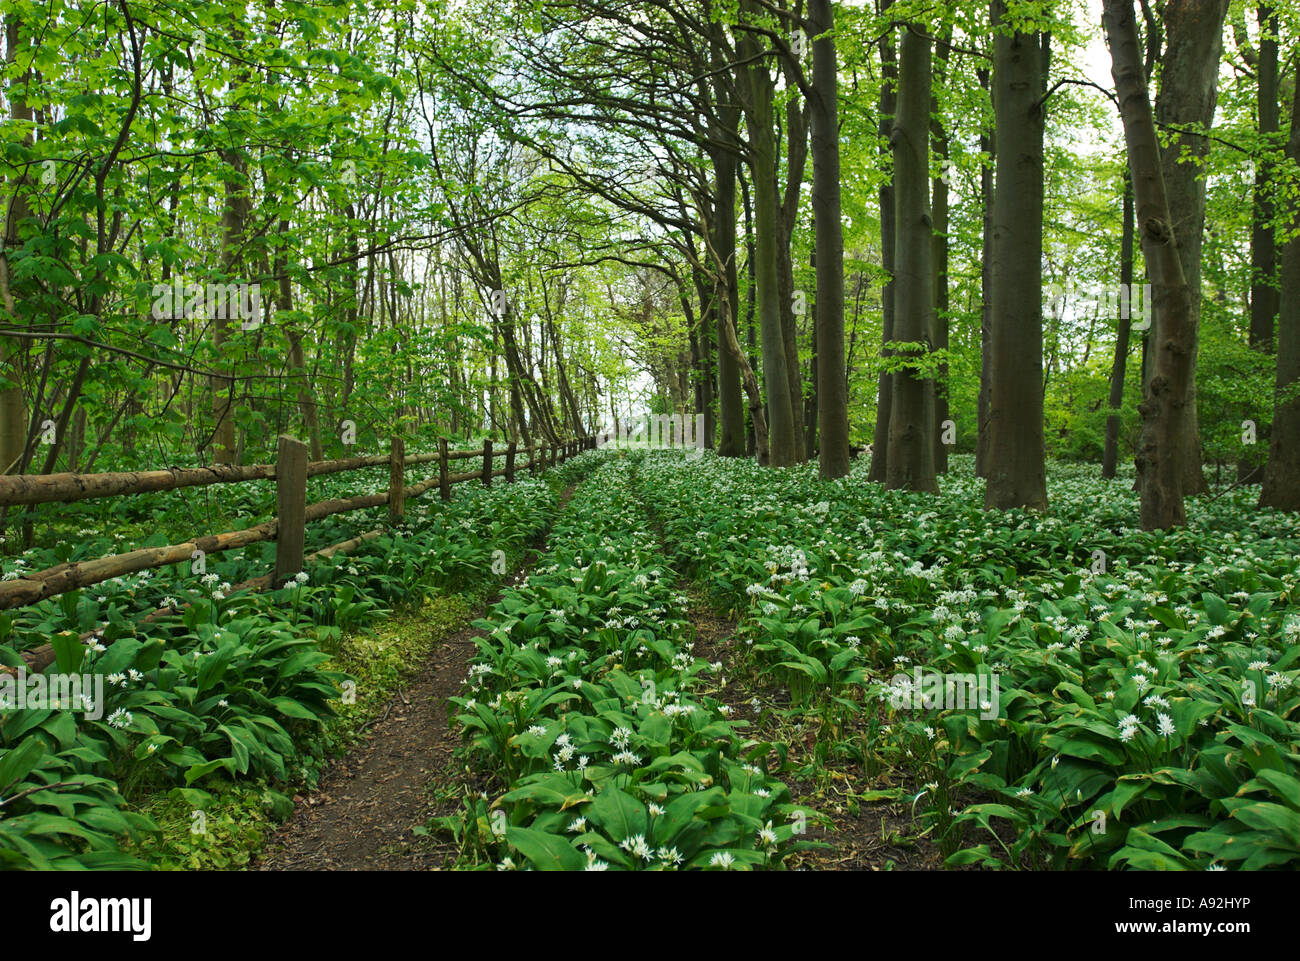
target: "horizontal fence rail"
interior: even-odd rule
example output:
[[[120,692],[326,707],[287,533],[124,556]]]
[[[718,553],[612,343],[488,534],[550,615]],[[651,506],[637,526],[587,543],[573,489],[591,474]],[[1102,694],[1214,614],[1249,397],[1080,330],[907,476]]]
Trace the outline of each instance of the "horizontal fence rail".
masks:
[[[79,501],[83,499],[175,490],[189,487],[275,479],[277,494],[277,518],[246,529],[193,538],[183,543],[137,550],[25,573],[11,580],[0,581],[0,611],[35,603],[56,595],[137,572],[187,562],[197,556],[233,550],[269,540],[278,542],[274,573],[237,586],[262,590],[304,569],[305,525],[338,514],[389,504],[390,523],[404,517],[406,502],[438,487],[442,499],[450,500],[452,485],[477,479],[486,485],[501,475],[513,482],[518,469],[527,469],[530,475],[595,446],[595,437],[524,448],[530,460],[516,466],[516,444],[507,445],[504,468],[495,468],[492,441],[486,441],[482,450],[450,451],[443,439],[437,452],[405,456],[402,438],[393,437],[389,454],[330,461],[306,462],[304,443],[284,435],[279,439],[276,464],[235,467],[221,465],[199,468],[92,474],[21,475],[0,477],[0,506]],[[382,466],[391,466],[387,491],[306,503],[305,492],[307,477]],[[379,529],[314,553],[312,559],[345,553],[383,532]],[[406,468],[437,461],[438,474],[412,486],[405,485]],[[482,458],[479,470],[450,473],[450,462]]]
[[[0,506],[28,506],[46,503],[71,503],[89,499],[168,491],[212,485],[276,479],[276,464],[242,466],[215,465],[193,468],[174,468],[144,471],[110,472],[92,474],[62,473],[43,475],[0,475]],[[306,477],[313,477],[390,464],[390,454],[312,462],[306,464]],[[404,459],[406,467],[438,461],[443,454],[435,452],[412,455]],[[447,451],[445,456],[450,460],[481,458],[483,454],[478,450]],[[535,445],[526,449],[531,453],[544,448]]]
[[[487,439],[482,450],[449,451],[446,439],[440,440],[438,452],[405,455],[403,438],[392,437],[389,454],[332,461],[306,462],[306,444],[283,435],[277,446],[277,464],[242,467],[219,466],[157,471],[0,477],[0,505],[45,503],[60,500],[47,496],[49,489],[69,491],[68,501],[177,489],[212,484],[274,479],[277,486],[277,518],[251,528],[193,539],[181,544],[148,548],[28,573],[9,581],[0,581],[0,610],[32,604],[52,596],[132,573],[191,561],[196,552],[217,553],[272,539],[278,543],[274,571],[232,586],[231,592],[267,590],[315,561],[346,553],[385,533],[385,528],[377,528],[304,556],[305,524],[336,514],[388,504],[390,523],[404,516],[406,502],[438,487],[442,500],[450,500],[452,485],[477,479],[487,486],[498,475],[512,482],[518,470],[526,469],[530,476],[598,446],[594,436],[547,445],[532,445],[523,449],[530,460],[517,466],[515,443],[507,445],[504,468],[495,469],[492,441]],[[389,491],[305,504],[305,486],[307,477],[386,465],[390,466]],[[42,671],[57,659],[51,643],[21,653],[29,672]],[[410,487],[405,486],[405,468],[437,461],[438,474]],[[452,461],[482,458],[480,470],[449,473]],[[142,619],[147,623],[175,611],[167,606],[153,611]],[[95,630],[80,635],[83,642],[95,635]],[[55,482],[49,485],[30,484],[41,480]]]

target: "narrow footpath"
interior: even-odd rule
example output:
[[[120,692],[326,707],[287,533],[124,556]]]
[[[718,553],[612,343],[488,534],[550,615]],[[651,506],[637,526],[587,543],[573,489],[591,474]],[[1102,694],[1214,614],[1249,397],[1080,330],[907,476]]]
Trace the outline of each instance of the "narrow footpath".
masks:
[[[436,642],[420,673],[393,696],[368,731],[366,740],[330,766],[316,791],[298,800],[293,814],[276,832],[252,869],[258,870],[434,870],[452,867],[457,853],[454,844],[428,836],[424,829],[430,818],[460,805],[459,774],[453,754],[461,739],[450,721],[448,698],[461,692],[481,631],[467,627]],[[527,562],[504,583],[503,590],[526,579],[534,561],[545,548],[544,539],[529,551]],[[565,508],[573,492],[572,486],[560,496],[556,514]]]

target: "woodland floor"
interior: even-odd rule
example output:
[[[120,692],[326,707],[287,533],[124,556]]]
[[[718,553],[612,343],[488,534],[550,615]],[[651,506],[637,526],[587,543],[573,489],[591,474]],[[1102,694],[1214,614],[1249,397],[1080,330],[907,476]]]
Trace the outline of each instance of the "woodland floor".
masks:
[[[454,868],[459,851],[455,841],[423,830],[433,818],[457,813],[467,792],[492,792],[493,783],[454,756],[462,740],[451,722],[449,698],[461,692],[480,630],[468,627],[438,641],[417,675],[389,701],[361,744],[332,764],[315,792],[295,798],[295,813],[275,832],[253,870],[444,870]],[[784,775],[795,801],[813,807],[830,818],[831,828],[810,819],[807,839],[827,844],[792,859],[792,866],[811,870],[939,869],[942,861],[937,849],[921,836],[905,800],[857,805],[847,803],[857,791],[890,786],[867,783],[857,762],[833,760],[822,763],[820,784]],[[788,744],[787,762],[795,766],[814,753],[818,731],[788,722],[789,694],[764,678],[737,668],[741,661],[735,623],[717,615],[696,598],[689,613],[695,632],[695,656],[726,664],[725,686],[710,693],[735,709],[732,718],[754,720],[754,701],[763,708],[747,737]],[[536,552],[508,583],[517,584],[529,575]],[[572,487],[561,496],[560,509],[567,505]]]
[[[395,694],[368,732],[366,740],[332,764],[315,792],[295,798],[295,812],[277,831],[253,869],[264,870],[432,870],[452,868],[458,853],[454,844],[414,832],[433,817],[455,812],[467,784],[480,790],[470,769],[458,770],[454,753],[461,739],[452,725],[449,698],[461,692],[475,649],[474,638],[484,633],[476,628],[466,628],[438,641],[414,680]],[[507,581],[507,587],[525,580],[542,545],[536,545],[525,564]],[[562,493],[557,509],[563,510],[572,495],[572,487]]]
[[[906,801],[860,804],[855,814],[847,802],[856,784],[860,790],[886,788],[891,784],[865,784],[865,775],[858,762],[832,758],[816,765],[822,776],[821,783],[798,778],[792,770],[814,755],[819,731],[801,724],[794,728],[784,714],[791,707],[788,692],[771,684],[763,677],[735,670],[738,660],[736,624],[709,611],[698,599],[689,612],[696,639],[693,655],[711,662],[720,661],[729,668],[724,674],[726,686],[710,694],[734,708],[734,719],[759,720],[744,732],[747,739],[786,743],[788,771],[781,776],[789,787],[795,803],[808,805],[830,818],[831,827],[810,819],[806,839],[828,845],[791,858],[792,867],[814,870],[876,871],[886,869],[921,870],[942,868],[942,860],[936,848],[924,839],[914,837],[920,823],[912,819]],[[775,770],[780,759],[771,757],[771,769]],[[760,709],[757,713],[752,706],[756,700]]]
[[[474,649],[474,630],[466,629],[440,642],[413,683],[393,698],[362,744],[331,766],[316,792],[296,799],[295,813],[276,833],[255,868],[262,870],[429,870],[442,866],[438,851],[411,830],[434,814],[430,785],[435,773],[452,769],[458,737],[447,720],[447,698],[460,692]]]

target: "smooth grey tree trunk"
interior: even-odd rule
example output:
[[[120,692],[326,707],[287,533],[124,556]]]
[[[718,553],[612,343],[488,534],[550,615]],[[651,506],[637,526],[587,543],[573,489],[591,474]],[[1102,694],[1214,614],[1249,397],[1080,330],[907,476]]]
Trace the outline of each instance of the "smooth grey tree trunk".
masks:
[[[1047,505],[1043,430],[1042,285],[1043,149],[1048,36],[1036,33],[1008,33],[996,32],[993,84],[997,147],[992,233],[992,329],[986,507],[1044,509]],[[1004,0],[993,0],[991,17],[996,28],[1007,12]]]
[[[1156,120],[1170,130],[1178,128],[1162,151],[1163,172],[1172,223],[1190,299],[1191,311],[1192,359],[1185,419],[1183,494],[1188,497],[1209,490],[1203,476],[1196,396],[1196,354],[1199,338],[1202,236],[1204,231],[1206,184],[1203,163],[1209,152],[1210,141],[1199,132],[1208,132],[1212,125],[1217,101],[1217,77],[1222,48],[1222,34],[1228,0],[1168,0],[1163,10],[1166,44],[1161,60],[1160,85],[1155,104]],[[1159,333],[1153,329],[1150,334],[1159,340]]]
[[[1286,392],[1300,392],[1300,209],[1293,208],[1288,232],[1292,235],[1282,248],[1277,341],[1276,393],[1277,397],[1270,438],[1269,458],[1264,474],[1259,506],[1300,512],[1300,393],[1284,400]],[[1293,101],[1292,118],[1287,154],[1295,164],[1300,164],[1300,83],[1296,83]]]
[[[929,206],[929,154],[931,59],[930,40],[918,31],[904,30],[900,47],[899,87],[897,111],[891,137],[894,163],[895,245],[894,340],[911,345],[894,353],[916,363],[925,361],[931,349],[934,318],[931,220]],[[890,414],[885,487],[938,493],[934,459],[934,381],[926,372],[910,366],[893,374],[893,395]]]
[[[1185,412],[1193,353],[1193,335],[1190,322],[1190,298],[1173,229],[1163,176],[1160,149],[1140,51],[1132,0],[1104,0],[1102,21],[1112,58],[1112,72],[1120,105],[1142,247],[1152,286],[1155,329],[1160,333],[1148,352],[1149,375],[1142,404],[1143,432],[1136,460],[1140,495],[1140,519],[1143,529],[1164,529],[1187,524],[1182,491]]]
[[[813,97],[810,103],[813,170],[812,198],[816,249],[816,370],[817,424],[820,437],[819,472],[824,480],[847,475],[850,461],[844,333],[843,239],[841,215],[837,56],[835,42],[830,33],[834,26],[831,0],[809,0],[808,19],[813,41]]]

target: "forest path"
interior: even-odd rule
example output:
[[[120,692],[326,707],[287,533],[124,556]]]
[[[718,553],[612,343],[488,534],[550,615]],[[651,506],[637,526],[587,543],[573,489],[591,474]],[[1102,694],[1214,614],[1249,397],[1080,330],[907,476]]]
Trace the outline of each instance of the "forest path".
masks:
[[[366,740],[330,766],[316,791],[297,805],[292,816],[277,831],[254,866],[254,870],[432,870],[453,868],[457,852],[455,844],[413,832],[449,806],[458,807],[468,772],[454,770],[454,752],[460,741],[459,731],[452,725],[448,699],[461,693],[475,649],[474,639],[484,634],[477,628],[465,628],[435,643],[418,675],[394,695],[370,730]],[[525,580],[545,544],[545,534],[530,548],[526,562],[502,585],[502,591]],[[569,486],[558,500],[557,513],[565,508],[574,490]],[[484,606],[489,609],[500,596],[500,592]]]

